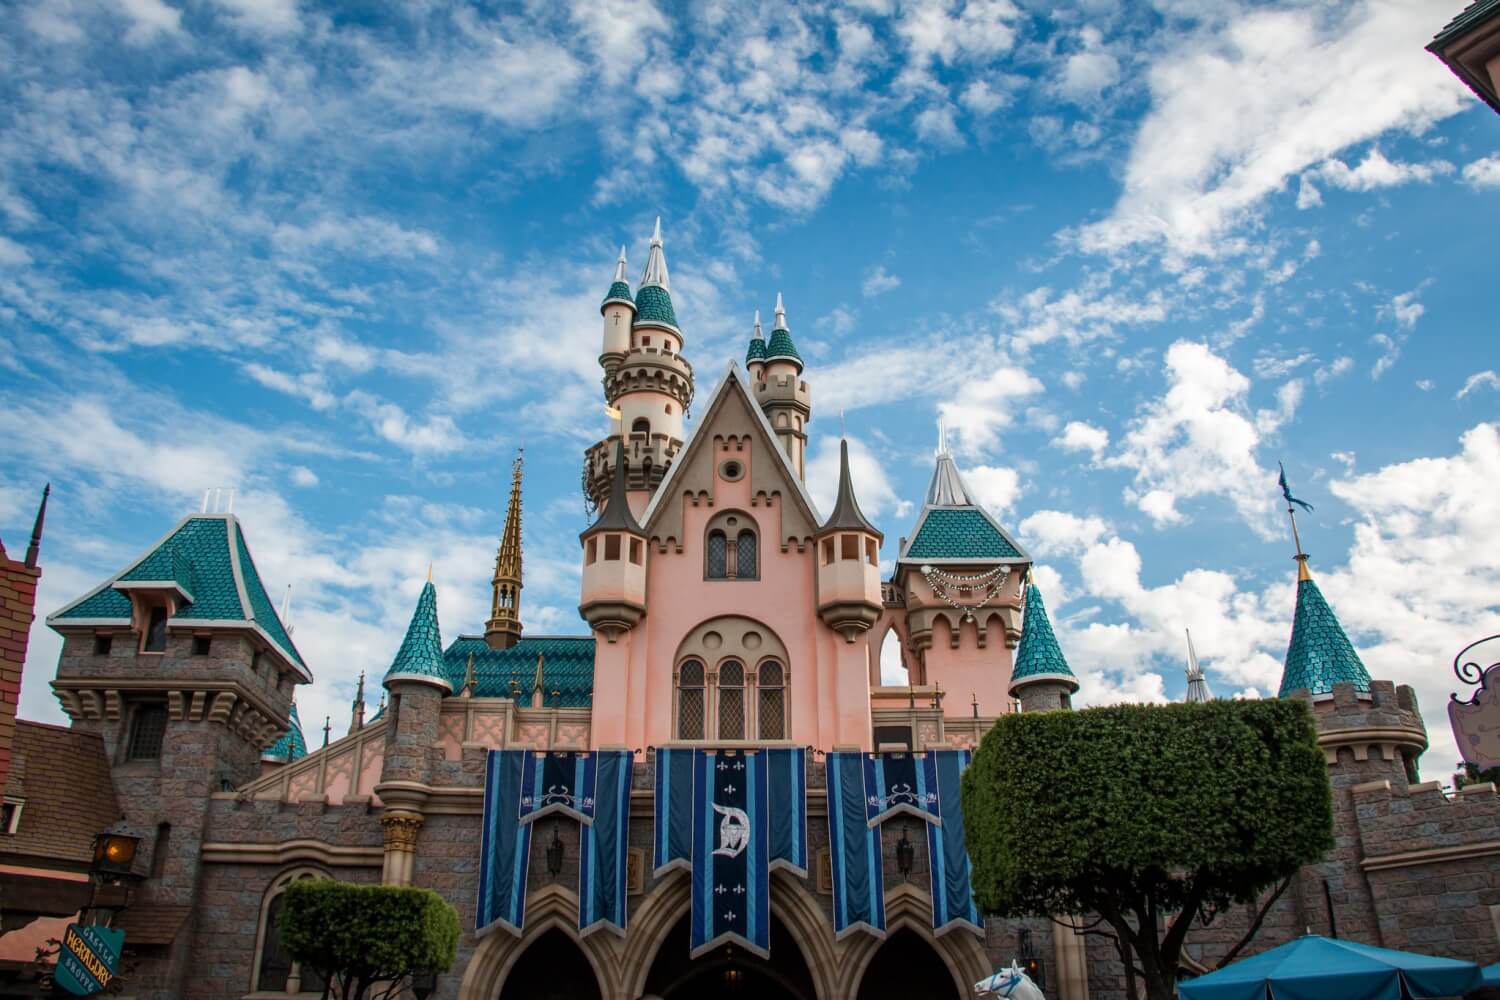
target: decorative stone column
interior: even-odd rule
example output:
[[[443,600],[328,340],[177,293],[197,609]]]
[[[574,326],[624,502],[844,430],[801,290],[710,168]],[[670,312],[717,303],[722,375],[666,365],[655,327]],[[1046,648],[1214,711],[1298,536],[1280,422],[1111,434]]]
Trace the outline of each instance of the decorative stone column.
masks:
[[[411,884],[418,836],[424,821],[422,814],[403,810],[387,812],[380,820],[384,835],[384,859],[382,882],[387,885],[404,886]]]

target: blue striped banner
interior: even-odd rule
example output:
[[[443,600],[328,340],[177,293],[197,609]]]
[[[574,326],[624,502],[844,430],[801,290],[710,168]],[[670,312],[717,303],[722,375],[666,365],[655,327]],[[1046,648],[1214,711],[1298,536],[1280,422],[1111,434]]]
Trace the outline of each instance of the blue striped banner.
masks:
[[[590,756],[595,777],[590,805],[594,822],[581,827],[579,901],[579,928],[582,936],[604,927],[624,936],[627,913],[627,867],[630,794],[633,752],[624,751],[595,751]]]
[[[690,954],[692,959],[730,940],[760,957],[769,957],[769,898],[768,771],[764,751],[702,751],[696,753],[693,771],[693,811],[692,900]]]
[[[481,851],[481,860],[476,917],[476,935],[483,935],[499,927],[519,935],[523,932],[531,834],[531,825],[519,823],[520,798],[528,751],[491,751],[487,757]]]
[[[771,869],[784,868],[804,878],[808,875],[806,792],[806,748],[772,748],[764,751],[768,775],[768,794],[771,804],[768,815]]]
[[[865,792],[866,754],[858,752],[830,752],[825,756],[828,794],[828,815],[836,939],[860,928],[882,936],[885,930],[884,894],[880,827],[868,824],[867,797]]]
[[[572,751],[555,751],[542,753],[519,751],[524,759],[522,785],[519,803],[519,821],[527,824],[548,815],[566,814],[586,825],[593,821],[597,760],[597,754]]]
[[[928,751],[924,761],[929,787],[934,790],[938,818],[949,817],[948,823],[932,822],[927,825],[933,928],[939,935],[959,925],[983,933],[982,923],[972,891],[971,864],[967,851],[960,792],[960,777],[970,761],[971,752],[967,750]]]
[[[693,782],[695,749],[679,748],[657,748],[655,767],[653,874],[657,878],[673,868],[690,868],[693,851]]]

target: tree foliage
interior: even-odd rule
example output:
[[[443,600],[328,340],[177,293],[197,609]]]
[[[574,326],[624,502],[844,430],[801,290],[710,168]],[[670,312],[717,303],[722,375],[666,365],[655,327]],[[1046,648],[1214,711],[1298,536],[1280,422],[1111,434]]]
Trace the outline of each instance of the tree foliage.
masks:
[[[460,930],[457,911],[433,891],[418,888],[355,885],[328,880],[303,880],[287,886],[281,926],[282,939],[291,958],[323,973],[328,983],[323,996],[335,995],[348,1000],[362,1000],[380,988],[382,996],[394,996],[414,970],[431,969],[440,973],[450,969],[455,959]]]
[[[1109,926],[1128,964],[1134,959],[1152,998],[1173,997],[1178,955],[1192,919],[1207,921],[1230,904],[1251,902],[1263,891],[1289,879],[1301,865],[1319,860],[1333,845],[1331,795],[1326,766],[1307,707],[1298,700],[1266,700],[1164,705],[1129,705],[1070,712],[1023,713],[1003,717],[983,740],[963,778],[964,815],[976,897],[982,909],[1005,916],[1096,915]]]

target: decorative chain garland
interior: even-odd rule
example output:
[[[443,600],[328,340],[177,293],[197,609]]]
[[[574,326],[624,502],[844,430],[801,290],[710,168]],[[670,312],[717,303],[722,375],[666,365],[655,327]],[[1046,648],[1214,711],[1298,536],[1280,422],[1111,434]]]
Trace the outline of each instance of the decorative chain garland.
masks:
[[[920,569],[934,595],[949,604],[954,610],[962,612],[962,620],[968,622],[975,621],[975,612],[980,611],[1003,592],[1011,567],[1007,564],[1002,564],[991,570],[977,574],[953,574],[929,565],[923,565]],[[980,589],[983,595],[976,603],[960,604],[950,593],[950,589]]]

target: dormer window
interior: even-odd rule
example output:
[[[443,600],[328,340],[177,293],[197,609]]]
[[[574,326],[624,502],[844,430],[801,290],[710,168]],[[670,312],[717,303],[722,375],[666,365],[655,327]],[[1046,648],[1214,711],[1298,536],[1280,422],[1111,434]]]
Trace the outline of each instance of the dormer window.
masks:
[[[167,608],[157,605],[150,610],[142,648],[144,652],[160,653],[165,652],[167,634],[166,630],[167,616]]]

